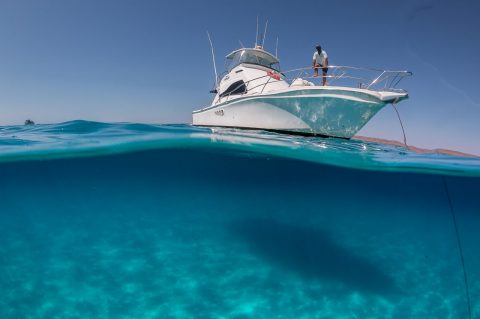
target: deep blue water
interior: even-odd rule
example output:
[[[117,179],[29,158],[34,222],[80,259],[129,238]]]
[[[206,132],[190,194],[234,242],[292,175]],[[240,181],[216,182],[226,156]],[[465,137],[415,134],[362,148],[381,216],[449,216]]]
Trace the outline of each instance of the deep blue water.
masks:
[[[77,121],[60,124],[0,128],[0,318],[469,318],[480,318],[480,159],[433,154],[417,154],[399,147],[356,141],[288,136],[256,131],[216,130],[179,125],[112,124]],[[459,249],[454,217],[461,245]],[[466,295],[465,276],[469,291]]]

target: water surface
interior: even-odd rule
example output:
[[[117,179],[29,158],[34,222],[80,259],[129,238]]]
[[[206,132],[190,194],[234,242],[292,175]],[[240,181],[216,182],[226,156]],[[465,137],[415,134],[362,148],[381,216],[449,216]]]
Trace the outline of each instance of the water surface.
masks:
[[[436,154],[418,154],[399,147],[356,141],[288,136],[258,131],[216,130],[180,125],[115,124],[76,121],[58,124],[0,128],[0,318],[469,318],[468,299],[472,318],[480,317],[480,262],[478,230],[480,226],[480,159]],[[464,260],[464,271],[453,217],[456,221]],[[465,273],[469,292],[466,296]]]

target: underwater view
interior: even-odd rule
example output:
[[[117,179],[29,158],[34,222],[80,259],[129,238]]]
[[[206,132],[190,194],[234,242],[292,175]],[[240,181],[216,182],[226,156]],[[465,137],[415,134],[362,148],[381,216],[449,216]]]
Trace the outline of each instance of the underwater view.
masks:
[[[480,158],[413,152],[402,147],[355,140],[292,136],[260,131],[200,128],[187,125],[155,125],[75,121],[58,124],[0,127],[0,318],[382,318],[480,318]]]

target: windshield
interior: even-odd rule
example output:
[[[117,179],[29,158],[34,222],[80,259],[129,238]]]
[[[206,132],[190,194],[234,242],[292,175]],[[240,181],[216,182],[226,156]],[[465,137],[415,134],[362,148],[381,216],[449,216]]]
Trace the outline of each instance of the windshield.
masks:
[[[229,71],[239,64],[244,63],[248,63],[260,65],[280,71],[279,61],[270,55],[261,51],[257,50],[241,50],[236,52],[226,58],[231,60],[228,66],[227,70]]]

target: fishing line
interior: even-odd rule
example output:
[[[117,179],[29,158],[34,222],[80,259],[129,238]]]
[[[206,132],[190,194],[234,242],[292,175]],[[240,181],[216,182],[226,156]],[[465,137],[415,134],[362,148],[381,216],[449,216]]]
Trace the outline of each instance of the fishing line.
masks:
[[[465,292],[467,301],[468,313],[468,318],[471,319],[471,306],[469,289],[467,275],[465,265],[463,252],[460,237],[454,210],[447,184],[444,176],[442,176],[442,179],[445,190],[447,197],[452,218],[455,230],[457,242],[463,271],[465,288]]]

